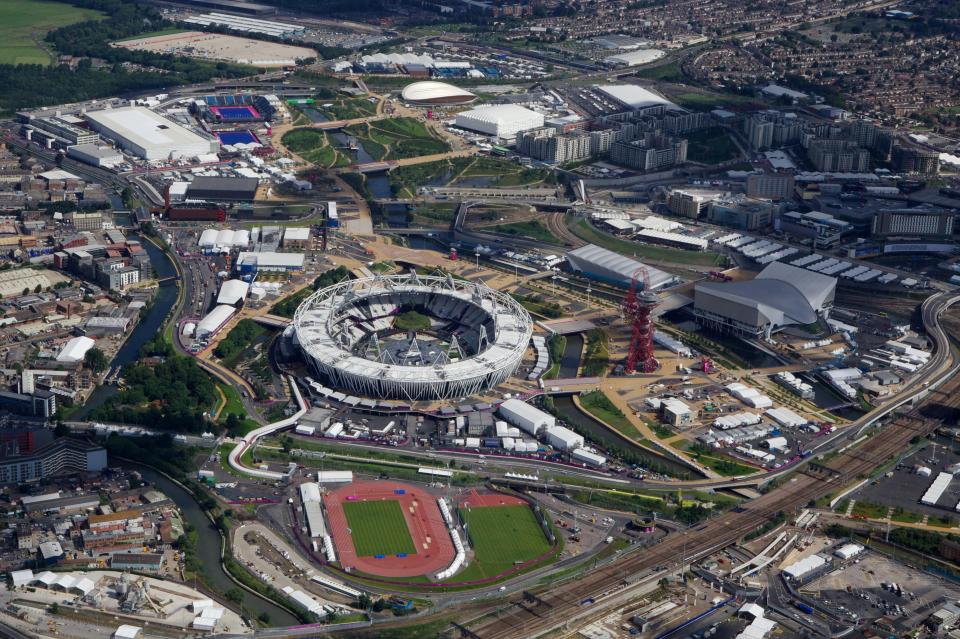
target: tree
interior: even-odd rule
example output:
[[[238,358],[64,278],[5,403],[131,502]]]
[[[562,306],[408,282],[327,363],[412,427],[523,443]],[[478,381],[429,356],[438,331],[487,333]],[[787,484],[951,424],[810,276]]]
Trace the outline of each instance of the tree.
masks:
[[[25,287],[22,292],[22,295],[27,295],[31,292],[30,291],[29,287]]]
[[[42,290],[42,285],[38,283],[34,289],[34,293],[40,293]]]
[[[257,618],[261,623],[265,625],[269,625],[270,621],[270,616],[268,612],[264,611],[259,614]]]
[[[384,599],[380,598],[373,605],[372,610],[375,612],[380,612],[384,609],[385,605]]]
[[[331,610],[332,611],[328,612],[325,618],[326,623],[331,624],[335,623],[338,619],[338,615],[335,611]]]
[[[50,607],[49,610],[51,614],[58,614],[59,612],[59,605],[57,602],[53,602]]]
[[[244,591],[236,587],[232,587],[224,593],[227,599],[236,603],[242,603],[245,595]]]
[[[85,365],[96,374],[100,373],[107,368],[109,362],[103,351],[95,347],[88,350],[85,355],[84,358]]]
[[[368,610],[371,606],[371,600],[370,596],[366,593],[362,593],[358,599],[358,607],[362,610]]]
[[[288,454],[291,452],[292,446],[292,441],[290,437],[285,434],[281,439],[281,445],[284,452]]]

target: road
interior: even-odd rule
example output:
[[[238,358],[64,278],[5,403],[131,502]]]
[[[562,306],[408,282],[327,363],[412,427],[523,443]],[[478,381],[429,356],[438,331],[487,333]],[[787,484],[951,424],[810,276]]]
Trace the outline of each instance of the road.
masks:
[[[671,536],[647,552],[625,558],[615,566],[595,570],[571,582],[557,586],[534,601],[515,600],[492,617],[481,621],[470,630],[479,638],[528,639],[562,628],[568,628],[580,618],[620,605],[622,595],[645,578],[655,578],[659,572],[699,560],[722,548],[735,543],[747,533],[762,527],[779,511],[789,515],[797,508],[842,488],[862,475],[869,473],[904,449],[914,437],[927,435],[937,427],[944,408],[960,407],[960,377],[955,377],[960,365],[939,322],[940,315],[959,298],[954,294],[939,294],[924,302],[922,315],[926,330],[936,343],[935,361],[926,374],[919,377],[920,393],[927,389],[929,400],[922,405],[935,413],[931,417],[916,409],[895,419],[878,433],[856,446],[850,447],[827,463],[806,468],[786,479],[782,485],[732,511],[713,518],[695,529]],[[910,398],[903,398],[890,406],[905,404]],[[865,426],[860,429],[846,429],[845,433],[861,431]],[[835,447],[844,440],[837,438],[832,443]]]

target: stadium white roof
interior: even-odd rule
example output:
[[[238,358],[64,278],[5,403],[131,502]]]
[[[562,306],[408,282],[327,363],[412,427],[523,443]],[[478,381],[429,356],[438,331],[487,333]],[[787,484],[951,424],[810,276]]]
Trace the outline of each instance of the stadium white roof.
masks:
[[[77,362],[83,360],[85,355],[95,344],[94,340],[86,336],[74,337],[66,343],[56,357],[56,360],[62,362]]]
[[[250,284],[238,279],[223,281],[217,299],[217,304],[234,305],[243,300],[246,296],[249,289]]]
[[[833,299],[837,279],[779,262],[772,262],[754,280],[729,283],[703,282],[696,285],[696,292],[702,291],[719,298],[757,310],[776,327],[792,324],[809,324],[817,321],[818,312]]]
[[[540,115],[533,111],[518,105],[507,104],[482,107],[458,114],[478,121],[497,124],[501,124],[508,121],[517,120],[523,120]]]
[[[477,95],[448,83],[433,81],[422,81],[407,85],[402,91],[401,96],[403,100],[414,102],[427,102],[435,100],[442,101],[461,100],[465,102],[476,99]]]
[[[612,98],[633,109],[638,109],[656,106],[676,106],[671,102],[661,95],[637,85],[601,85],[596,88]]]
[[[589,244],[567,253],[567,258],[574,269],[606,280],[611,281],[627,286],[636,272],[641,268],[645,268],[647,272],[651,290],[655,290],[671,284],[675,278],[671,275],[653,267],[593,244]]]

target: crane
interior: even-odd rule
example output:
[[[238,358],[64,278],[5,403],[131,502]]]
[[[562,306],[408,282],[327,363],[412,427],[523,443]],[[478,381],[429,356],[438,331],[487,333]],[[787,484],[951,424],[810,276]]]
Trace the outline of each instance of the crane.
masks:
[[[660,365],[654,355],[653,342],[654,329],[651,314],[658,301],[657,297],[650,289],[649,271],[645,266],[641,266],[632,273],[629,291],[623,302],[622,307],[624,319],[631,324],[631,338],[625,368],[626,373],[630,374],[639,370],[646,373],[654,372]],[[642,284],[642,289],[638,292],[638,283]]]

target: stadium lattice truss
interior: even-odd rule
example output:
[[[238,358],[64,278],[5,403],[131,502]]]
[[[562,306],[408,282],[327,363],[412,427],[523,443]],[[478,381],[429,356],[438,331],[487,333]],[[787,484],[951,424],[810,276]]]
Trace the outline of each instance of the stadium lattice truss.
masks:
[[[410,401],[450,399],[472,396],[503,383],[518,367],[532,335],[532,323],[528,312],[511,297],[484,285],[442,276],[424,276],[412,272],[406,275],[384,275],[342,282],[313,293],[296,311],[293,322],[295,339],[308,363],[323,380],[347,392],[368,397],[402,399]],[[402,332],[392,327],[396,317],[405,310],[415,310],[431,319],[431,328],[428,332],[446,346],[433,357],[417,356],[422,365],[403,365],[381,347],[383,337]],[[411,340],[409,349],[420,349],[417,340]]]

